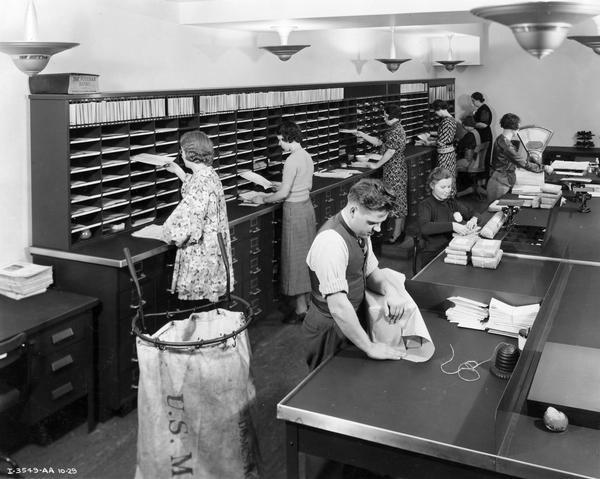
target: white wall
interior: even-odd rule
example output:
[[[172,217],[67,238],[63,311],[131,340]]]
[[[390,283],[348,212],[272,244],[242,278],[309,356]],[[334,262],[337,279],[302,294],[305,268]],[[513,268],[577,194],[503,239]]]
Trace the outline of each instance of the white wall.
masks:
[[[533,124],[551,129],[554,133],[550,145],[571,146],[575,143],[575,132],[581,130],[590,130],[595,133],[596,146],[600,146],[600,90],[600,57],[589,48],[568,39],[552,54],[541,60],[534,58],[519,47],[509,29],[494,23],[489,29],[490,45],[489,50],[482,60],[483,66],[460,69],[456,75],[457,97],[457,107],[464,115],[467,108],[472,108],[469,95],[474,91],[482,92],[494,115],[493,123],[496,134],[500,132],[499,120],[504,113],[513,112],[521,117],[521,125]],[[590,21],[573,28],[572,34],[595,35],[595,25]]]
[[[44,73],[76,71],[99,74],[102,91],[135,91],[384,80],[428,78],[450,74],[432,67],[427,42],[397,35],[398,56],[414,58],[393,75],[372,59],[389,55],[389,33],[382,31],[293,32],[290,37],[290,43],[308,43],[312,45],[285,64],[256,46],[279,42],[275,33],[256,34],[181,26],[176,23],[176,4],[159,0],[37,0],[40,40],[80,42],[80,46],[54,56]],[[600,106],[594,85],[600,73],[600,59],[589,50],[570,41],[552,56],[539,62],[522,51],[506,28],[493,26],[490,31],[491,47],[489,58],[482,56],[484,66],[465,68],[456,72],[458,94],[463,96],[480,89],[487,97],[494,112],[514,111],[522,116],[524,122],[534,122],[555,130],[554,144],[572,144],[571,135],[578,129],[589,129],[600,133],[595,117],[599,118]],[[27,248],[31,244],[30,161],[27,78],[13,66],[9,57],[0,54],[0,206],[0,263],[27,258]],[[0,40],[23,40],[24,2],[20,0],[1,0],[0,5]]]

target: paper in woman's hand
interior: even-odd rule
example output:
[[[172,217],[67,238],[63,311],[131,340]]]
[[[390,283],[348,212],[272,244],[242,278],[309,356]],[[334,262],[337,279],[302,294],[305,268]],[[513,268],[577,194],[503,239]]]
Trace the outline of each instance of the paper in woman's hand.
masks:
[[[400,285],[398,289],[402,292],[401,296],[405,303],[403,317],[395,323],[390,323],[386,316],[387,312],[387,307],[384,296],[378,294],[368,290],[366,291],[367,313],[371,328],[371,335],[373,342],[385,343],[391,346],[397,347],[406,351],[406,355],[403,359],[414,362],[424,362],[430,359],[433,355],[435,348],[422,316],[417,305],[405,289],[403,285],[405,278],[403,274],[387,268],[382,270],[388,281],[395,285]]]
[[[131,159],[136,161],[160,167],[164,167],[167,163],[171,163],[176,159],[173,157],[144,153],[132,156]]]

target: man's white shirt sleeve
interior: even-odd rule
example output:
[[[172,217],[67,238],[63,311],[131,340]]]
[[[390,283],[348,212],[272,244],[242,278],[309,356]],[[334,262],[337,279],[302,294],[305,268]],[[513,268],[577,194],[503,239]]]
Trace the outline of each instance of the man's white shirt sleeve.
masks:
[[[327,230],[318,234],[313,243],[308,253],[306,262],[309,267],[316,275],[319,280],[319,288],[321,295],[325,296],[339,292],[348,292],[348,285],[346,277],[346,271],[349,259],[349,253],[346,242],[335,230]],[[369,238],[367,241],[369,246],[365,268],[367,277],[378,267],[378,262],[373,253]]]

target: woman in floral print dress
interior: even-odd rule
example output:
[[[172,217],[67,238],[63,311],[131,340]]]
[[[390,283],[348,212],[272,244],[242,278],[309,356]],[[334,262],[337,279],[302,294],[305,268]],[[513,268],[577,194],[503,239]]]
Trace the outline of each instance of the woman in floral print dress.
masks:
[[[221,182],[218,175],[212,167],[214,152],[213,144],[206,134],[199,131],[192,131],[184,134],[180,140],[182,159],[187,168],[191,170],[193,174],[187,174],[175,163],[167,164],[166,169],[179,177],[182,182],[181,193],[183,198],[163,225],[163,239],[177,246],[177,250],[172,283],[172,290],[177,291],[179,300],[190,301],[207,300],[213,302],[226,293],[227,276],[217,237],[220,232],[224,240],[228,257],[230,274],[230,284],[233,285],[233,270],[231,260],[231,247],[225,199]]]
[[[456,154],[454,145],[454,141],[456,133],[457,125],[456,121],[448,111],[448,103],[442,100],[435,100],[432,105],[434,112],[441,120],[438,126],[437,139],[435,143],[438,158],[436,166],[444,168],[450,171],[454,180],[451,196],[456,195]]]
[[[385,105],[384,110],[384,120],[388,127],[383,136],[383,140],[357,130],[355,135],[380,148],[381,159],[374,163],[369,163],[369,167],[378,168],[383,165],[383,182],[387,190],[395,197],[390,215],[394,222],[394,228],[388,243],[394,243],[403,240],[405,220],[408,213],[407,198],[408,166],[404,155],[406,144],[406,135],[400,120],[402,109],[396,105]]]

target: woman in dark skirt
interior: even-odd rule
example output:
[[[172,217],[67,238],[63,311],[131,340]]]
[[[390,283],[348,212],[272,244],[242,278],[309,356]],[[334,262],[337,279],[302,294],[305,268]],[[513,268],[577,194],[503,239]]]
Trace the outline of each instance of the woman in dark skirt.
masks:
[[[257,203],[273,203],[283,201],[281,268],[281,293],[293,298],[294,308],[291,314],[285,317],[283,321],[287,323],[300,323],[305,316],[308,306],[308,296],[311,290],[311,286],[306,258],[310,247],[316,234],[316,224],[314,208],[309,196],[312,185],[314,166],[311,156],[301,147],[302,133],[297,124],[286,119],[279,127],[278,134],[279,143],[283,150],[290,153],[284,164],[281,184],[276,184],[278,191],[272,194],[264,196],[257,196],[252,200]]]
[[[436,143],[434,143],[437,149],[437,166],[447,169],[451,174],[454,179],[451,196],[456,195],[455,179],[456,181],[456,153],[454,144],[456,133],[457,123],[453,116],[448,111],[448,103],[442,100],[435,100],[432,105],[435,114],[441,119],[438,126]]]
[[[388,128],[385,132],[382,139],[369,135],[357,129],[354,135],[380,148],[381,159],[374,163],[370,163],[368,167],[375,168],[383,167],[383,182],[387,190],[393,194],[394,198],[393,205],[389,215],[393,219],[394,229],[388,243],[402,242],[404,238],[404,231],[405,221],[408,211],[407,200],[408,167],[404,154],[406,143],[406,135],[400,120],[402,109],[396,105],[385,105],[384,110],[384,120]]]
[[[475,127],[479,133],[482,143],[487,142],[491,145],[492,141],[492,130],[491,132],[492,114],[490,108],[486,105],[484,96],[479,92],[474,92],[471,96],[471,100],[475,109],[473,116],[475,123]],[[490,168],[491,149],[492,150],[491,146],[486,151],[485,166],[486,179]]]

